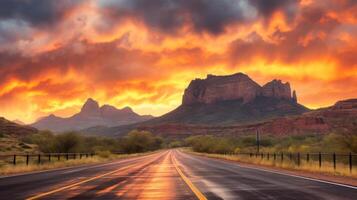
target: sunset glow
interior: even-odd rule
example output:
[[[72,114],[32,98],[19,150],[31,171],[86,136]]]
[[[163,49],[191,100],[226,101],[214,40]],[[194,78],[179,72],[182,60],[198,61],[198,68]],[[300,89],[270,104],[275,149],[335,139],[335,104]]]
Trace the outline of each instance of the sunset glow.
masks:
[[[311,108],[328,106],[339,100],[357,96],[357,2],[353,0],[276,0],[270,1],[258,0],[190,1],[130,0],[116,1],[110,0],[66,1],[29,1],[13,4],[11,0],[1,2],[0,17],[0,115],[12,120],[19,119],[28,123],[34,122],[37,118],[53,113],[59,116],[70,116],[78,111],[87,98],[91,97],[101,103],[114,105],[119,108],[129,106],[136,112],[143,114],[161,115],[181,105],[183,91],[192,79],[203,78],[208,74],[222,75],[242,72],[247,74],[262,85],[275,78],[288,81],[297,92],[300,103]],[[23,9],[31,10],[34,6],[39,13],[22,12]]]

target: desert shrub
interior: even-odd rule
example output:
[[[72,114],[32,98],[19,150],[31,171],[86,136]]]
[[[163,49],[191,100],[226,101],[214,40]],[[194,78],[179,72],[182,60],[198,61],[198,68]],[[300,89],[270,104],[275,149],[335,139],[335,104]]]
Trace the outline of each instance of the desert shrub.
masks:
[[[96,154],[100,157],[105,158],[109,158],[112,154],[110,151],[106,150],[104,151],[97,151]]]
[[[120,147],[122,152],[127,153],[136,153],[155,150],[160,149],[162,146],[163,142],[162,138],[155,136],[151,133],[147,131],[139,131],[135,130],[133,131],[132,131],[125,137],[120,140]]]
[[[68,153],[71,152],[77,152],[77,150],[79,146],[81,141],[80,141],[81,139],[79,135],[73,132],[69,132],[58,135],[56,135],[55,140],[55,145],[54,147],[56,152]]]
[[[357,134],[335,133],[323,135],[310,134],[288,136],[282,137],[262,135],[260,139],[260,150],[263,152],[331,152],[338,152],[343,153],[352,152],[357,153]],[[213,153],[248,152],[254,152],[257,150],[256,143],[256,138],[253,134],[249,136],[242,136],[233,138],[229,137],[199,136],[193,136],[185,139],[185,145],[192,147],[193,150],[199,152]]]
[[[198,152],[217,153],[230,153],[234,152],[235,146],[236,146],[233,141],[232,141],[228,138],[216,137],[208,135],[206,136],[196,136],[188,137],[185,141],[186,145],[191,146],[193,150]]]
[[[112,152],[118,151],[119,147],[118,144],[118,140],[114,138],[94,137],[87,137],[75,132],[68,132],[56,135],[55,135],[48,131],[41,131],[41,132],[28,136],[22,139],[22,143],[36,144],[41,152],[48,153],[55,153],[59,152],[64,153],[71,152],[87,152],[110,151],[114,151]]]
[[[49,131],[40,131],[40,132],[24,137],[22,140],[24,143],[35,144],[38,146],[39,151],[44,152],[54,152],[56,151],[55,144],[55,136]]]
[[[181,141],[177,140],[173,141],[171,141],[168,145],[169,148],[176,148],[184,146],[183,145],[183,143]]]

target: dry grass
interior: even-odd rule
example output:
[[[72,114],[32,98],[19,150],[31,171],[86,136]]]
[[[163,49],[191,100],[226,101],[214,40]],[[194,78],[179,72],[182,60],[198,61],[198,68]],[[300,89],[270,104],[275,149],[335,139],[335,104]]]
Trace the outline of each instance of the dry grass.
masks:
[[[0,167],[0,174],[3,175],[30,172],[36,171],[40,171],[52,169],[68,167],[82,165],[94,164],[105,163],[110,161],[128,158],[150,154],[153,152],[146,152],[148,153],[127,154],[113,155],[115,154],[99,153],[98,155],[91,157],[79,159],[62,160],[58,161],[47,162],[39,164],[35,163],[31,163],[28,165],[24,164],[24,162],[20,160],[18,164],[16,166],[9,164],[4,165]]]
[[[323,174],[327,174],[339,176],[343,176],[348,177],[357,178],[357,168],[355,165],[353,170],[351,172],[348,165],[341,163],[337,163],[336,170],[333,167],[333,163],[324,161],[320,169],[318,161],[311,161],[307,162],[305,161],[301,161],[299,166],[298,164],[285,158],[283,162],[277,157],[276,161],[272,156],[268,161],[267,157],[261,158],[260,156],[256,157],[249,157],[249,155],[232,155],[214,154],[202,153],[194,152],[186,149],[183,151],[190,153],[202,156],[210,157],[211,158],[222,159],[244,163],[259,165],[268,166],[285,169],[292,170],[311,172],[317,172]]]

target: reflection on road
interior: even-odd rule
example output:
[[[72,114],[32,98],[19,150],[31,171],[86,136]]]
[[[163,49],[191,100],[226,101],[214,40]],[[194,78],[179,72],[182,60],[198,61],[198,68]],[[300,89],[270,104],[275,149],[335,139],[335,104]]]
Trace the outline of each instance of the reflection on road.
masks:
[[[144,199],[159,199],[163,200],[178,199],[196,199],[196,197],[182,179],[176,170],[171,158],[173,153],[170,151],[163,153],[157,154],[139,162],[131,164],[132,166],[126,166],[124,170],[120,170],[117,172],[90,182],[66,189],[65,191],[52,194],[40,199]]]

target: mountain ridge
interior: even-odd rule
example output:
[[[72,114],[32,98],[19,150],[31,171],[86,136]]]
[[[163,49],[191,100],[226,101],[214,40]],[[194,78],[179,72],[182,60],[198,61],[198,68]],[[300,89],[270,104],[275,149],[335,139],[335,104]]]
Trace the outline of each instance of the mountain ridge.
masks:
[[[88,98],[81,108],[80,112],[75,114],[72,116],[67,118],[55,116],[54,114],[50,114],[49,116],[40,118],[40,119],[31,125],[32,126],[39,129],[44,130],[44,129],[49,130],[56,132],[68,131],[75,130],[79,130],[87,128],[94,126],[112,126],[129,124],[144,121],[153,118],[152,116],[148,115],[139,115],[132,110],[132,109],[128,107],[124,107],[123,109],[117,109],[116,107],[106,104],[99,106],[99,103],[91,98]]]
[[[18,124],[7,119],[3,117],[0,117],[0,134],[16,136],[16,137],[29,135],[37,132],[37,129],[34,128],[26,125]]]
[[[206,79],[196,79],[190,82],[184,93],[182,100],[182,104],[172,111],[161,116],[147,121],[134,124],[114,127],[107,129],[103,127],[93,127],[83,131],[93,133],[98,132],[102,133],[107,132],[121,133],[136,128],[152,126],[165,126],[169,124],[181,124],[185,126],[238,126],[263,122],[271,119],[288,116],[300,115],[311,110],[297,102],[296,90],[291,93],[290,83],[284,83],[280,80],[275,79],[261,86],[250,78],[249,76],[242,73],[237,73],[232,75],[220,76],[208,75]]]
[[[343,134],[354,134],[357,129],[357,99],[346,99],[337,101],[334,105],[309,111],[299,115],[295,115],[273,118],[263,121],[253,123],[245,124],[219,125],[209,124],[200,125],[196,124],[172,123],[153,124],[147,123],[141,123],[108,128],[100,127],[94,127],[84,130],[84,132],[96,135],[119,136],[119,137],[134,129],[153,132],[157,135],[174,138],[183,138],[194,135],[199,135],[212,134],[218,136],[223,136],[225,135],[232,136],[248,134],[254,134],[258,129],[264,135],[273,135],[278,136],[308,134],[325,134],[333,132]]]

